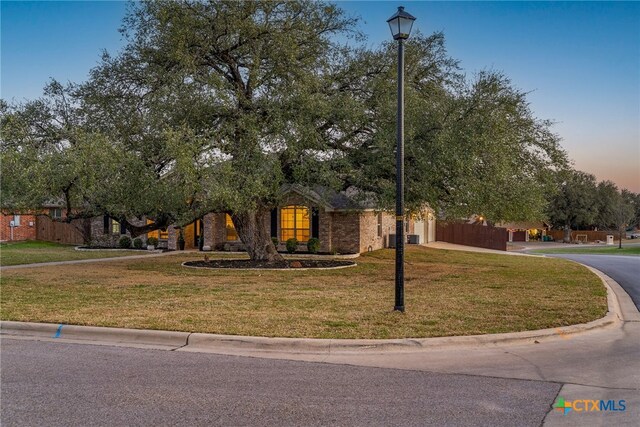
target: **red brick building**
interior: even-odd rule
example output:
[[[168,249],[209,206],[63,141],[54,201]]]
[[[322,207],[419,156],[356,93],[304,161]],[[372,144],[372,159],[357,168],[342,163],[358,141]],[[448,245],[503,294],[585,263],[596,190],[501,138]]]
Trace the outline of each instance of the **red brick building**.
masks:
[[[0,241],[4,242],[11,241],[36,240],[36,217],[33,213],[27,214],[10,214],[0,213]]]

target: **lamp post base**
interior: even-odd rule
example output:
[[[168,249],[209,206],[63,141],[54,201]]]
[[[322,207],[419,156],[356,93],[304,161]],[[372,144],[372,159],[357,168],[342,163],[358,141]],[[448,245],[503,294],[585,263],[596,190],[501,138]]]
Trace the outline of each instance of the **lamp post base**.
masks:
[[[404,305],[402,306],[394,306],[394,311],[399,311],[403,313],[405,312],[405,309]]]

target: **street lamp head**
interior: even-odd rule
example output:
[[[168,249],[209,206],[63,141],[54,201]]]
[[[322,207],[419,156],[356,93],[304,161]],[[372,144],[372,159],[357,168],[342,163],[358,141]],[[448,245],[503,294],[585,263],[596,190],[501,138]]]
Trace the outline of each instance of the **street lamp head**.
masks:
[[[416,18],[404,11],[404,7],[400,6],[397,11],[392,17],[387,20],[394,40],[404,39],[408,39],[412,28],[413,23]]]

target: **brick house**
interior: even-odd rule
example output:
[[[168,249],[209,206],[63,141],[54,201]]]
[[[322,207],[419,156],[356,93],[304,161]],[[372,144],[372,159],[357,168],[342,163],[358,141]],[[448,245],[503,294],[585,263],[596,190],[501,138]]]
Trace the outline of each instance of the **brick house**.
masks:
[[[31,212],[29,213],[22,214],[6,213],[0,213],[0,241],[4,242],[11,241],[36,240],[36,215]]]
[[[295,185],[283,187],[283,204],[278,208],[273,210],[266,226],[271,230],[271,236],[278,238],[280,243],[278,249],[283,250],[287,239],[294,237],[299,241],[300,250],[306,250],[306,242],[312,237],[320,239],[320,252],[359,253],[388,247],[394,243],[390,236],[395,234],[395,216],[390,213],[376,211],[369,203],[357,201],[343,193],[339,193],[320,188],[310,189]],[[243,246],[236,233],[229,215],[225,213],[209,213],[202,218],[182,228],[185,241],[185,250],[198,248],[199,237],[203,236],[203,250],[243,250]],[[435,219],[432,211],[425,208],[424,218],[410,218],[406,225],[405,233],[419,236],[419,243],[426,243],[435,240]],[[178,228],[170,227],[164,234],[157,232],[147,234],[160,238],[161,242],[166,239],[167,248],[171,250],[177,249]]]

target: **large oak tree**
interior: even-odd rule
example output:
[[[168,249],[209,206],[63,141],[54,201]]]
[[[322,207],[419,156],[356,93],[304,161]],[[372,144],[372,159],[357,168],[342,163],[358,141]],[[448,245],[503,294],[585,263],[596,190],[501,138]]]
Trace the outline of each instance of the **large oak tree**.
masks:
[[[347,44],[356,22],[334,5],[312,1],[263,2],[148,1],[135,4],[121,27],[128,44],[116,57],[105,54],[86,83],[52,95],[55,100],[68,93],[74,101],[69,129],[76,136],[74,141],[66,134],[47,139],[33,131],[48,122],[55,128],[62,113],[55,110],[56,102],[44,102],[43,113],[36,122],[25,114],[33,105],[6,107],[2,125],[14,130],[3,136],[3,172],[24,181],[24,170],[39,171],[45,183],[60,165],[75,159],[66,179],[78,196],[71,202],[88,207],[88,213],[105,212],[123,219],[144,215],[185,223],[213,210],[228,212],[252,259],[278,260],[265,220],[271,209],[280,203],[282,184],[321,185],[375,201],[381,209],[392,207],[395,196],[395,148],[396,44],[388,42],[373,50]],[[443,34],[415,35],[408,41],[406,51],[406,206],[416,210],[428,203],[446,218],[481,214],[496,221],[541,218],[545,194],[551,190],[553,173],[566,165],[566,157],[548,123],[534,118],[524,95],[499,73],[483,72],[469,80],[447,54]],[[34,192],[62,195],[63,184],[39,186]],[[20,171],[12,161],[20,159],[30,166]]]

